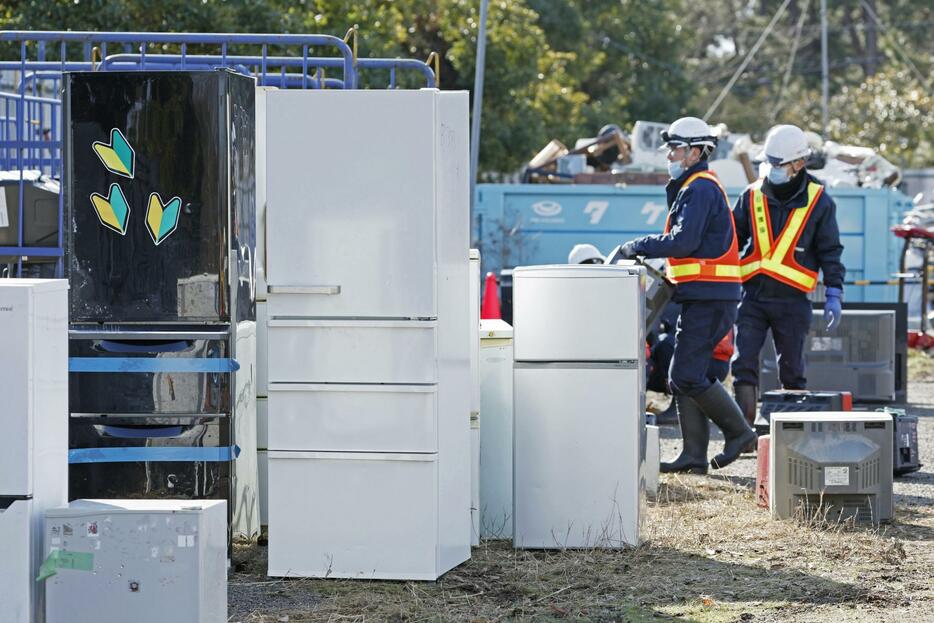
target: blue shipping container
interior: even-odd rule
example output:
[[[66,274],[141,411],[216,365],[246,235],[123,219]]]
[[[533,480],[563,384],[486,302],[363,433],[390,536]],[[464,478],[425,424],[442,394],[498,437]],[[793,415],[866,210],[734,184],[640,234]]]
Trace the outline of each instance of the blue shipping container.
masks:
[[[664,188],[656,186],[554,185],[516,184],[479,184],[472,219],[473,246],[481,250],[483,272],[534,264],[565,263],[572,247],[578,243],[592,243],[605,254],[618,244],[638,236],[662,232],[667,212]],[[904,212],[911,208],[911,200],[900,192],[890,189],[839,188],[827,190],[837,204],[837,215],[844,247],[843,260],[847,270],[847,282],[866,280],[874,282],[891,280],[898,269],[902,241],[890,233],[890,227],[900,222]],[[857,302],[893,302],[897,300],[897,287],[889,285],[851,285],[846,286],[846,300]],[[732,202],[743,190],[733,187],[727,190]]]

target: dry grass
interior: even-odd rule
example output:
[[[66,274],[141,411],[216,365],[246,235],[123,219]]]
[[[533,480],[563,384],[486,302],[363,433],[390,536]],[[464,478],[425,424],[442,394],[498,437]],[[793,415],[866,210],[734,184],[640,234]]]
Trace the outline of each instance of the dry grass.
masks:
[[[434,583],[290,580],[270,580],[264,577],[265,548],[245,547],[236,553],[241,572],[231,578],[231,593],[256,592],[257,606],[232,599],[231,621],[253,622],[400,621],[694,621],[698,622],[773,621],[934,621],[934,509],[914,507],[899,514],[911,524],[869,528],[823,521],[820,515],[789,521],[771,521],[768,512],[755,506],[749,481],[743,478],[672,476],[664,479],[657,500],[647,505],[643,547],[621,551],[598,550],[554,552],[515,551],[505,542],[487,541],[474,550],[472,559]]]
[[[913,382],[930,382],[934,381],[934,357],[922,351],[914,349],[909,349],[908,356],[908,377]]]

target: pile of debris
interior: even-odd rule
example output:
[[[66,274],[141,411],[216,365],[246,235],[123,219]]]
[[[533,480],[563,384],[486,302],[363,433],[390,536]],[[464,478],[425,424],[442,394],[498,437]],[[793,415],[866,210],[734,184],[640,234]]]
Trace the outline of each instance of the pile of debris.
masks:
[[[660,133],[669,126],[665,123],[636,121],[629,136],[614,124],[604,126],[595,137],[578,139],[571,150],[555,138],[532,158],[523,172],[522,180],[526,183],[624,184],[664,184],[668,181],[666,155],[661,146]],[[812,150],[807,162],[808,170],[829,187],[858,187],[877,188],[897,186],[901,181],[901,170],[871,148],[842,144],[824,140],[815,132],[807,132]],[[764,160],[761,143],[754,142],[749,134],[732,132],[723,123],[712,126],[719,143],[710,160],[710,165],[727,187],[742,187],[767,173],[768,165]]]

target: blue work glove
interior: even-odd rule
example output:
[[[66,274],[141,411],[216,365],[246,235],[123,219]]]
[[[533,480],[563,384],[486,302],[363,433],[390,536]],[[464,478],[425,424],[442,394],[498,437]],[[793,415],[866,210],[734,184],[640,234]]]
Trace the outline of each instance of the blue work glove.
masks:
[[[842,315],[842,289],[833,287],[827,287],[825,293],[826,300],[824,307],[824,320],[828,330],[833,330],[839,325]]]
[[[635,258],[637,254],[635,250],[635,241],[630,241],[623,244],[620,248],[619,254],[625,259],[630,259]]]

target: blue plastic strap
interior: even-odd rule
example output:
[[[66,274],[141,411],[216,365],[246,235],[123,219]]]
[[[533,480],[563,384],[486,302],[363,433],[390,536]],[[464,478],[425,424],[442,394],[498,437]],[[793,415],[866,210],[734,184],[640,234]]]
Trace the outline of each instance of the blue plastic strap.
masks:
[[[229,462],[234,460],[239,456],[240,450],[239,446],[217,448],[199,447],[122,447],[69,449],[69,464],[104,463],[151,462]]]
[[[160,358],[138,357],[69,357],[69,372],[92,372],[96,373],[117,372],[135,373],[154,372],[183,372],[197,373],[204,372],[225,373],[237,371],[240,367],[239,363],[229,358]]]

